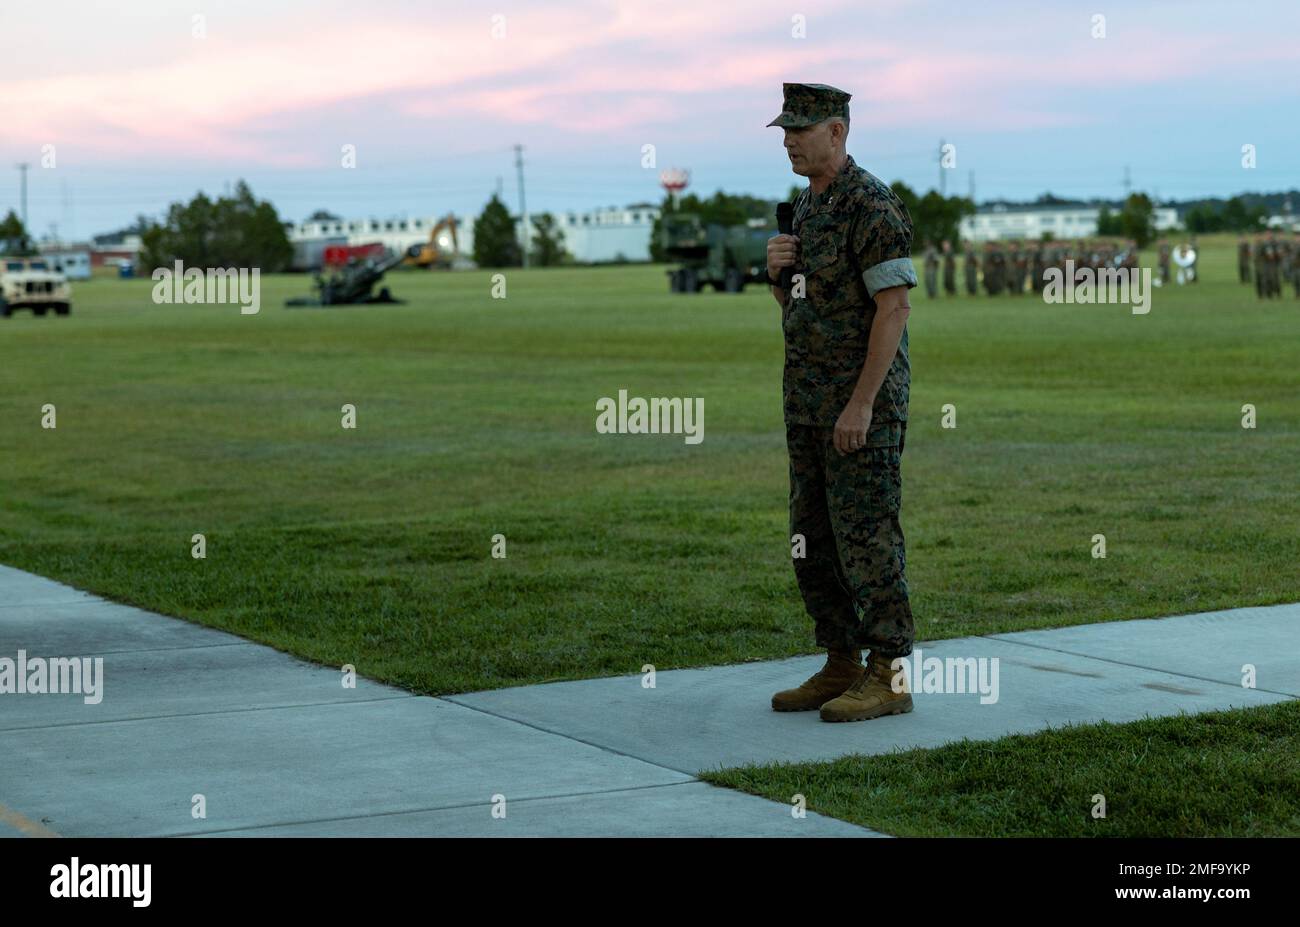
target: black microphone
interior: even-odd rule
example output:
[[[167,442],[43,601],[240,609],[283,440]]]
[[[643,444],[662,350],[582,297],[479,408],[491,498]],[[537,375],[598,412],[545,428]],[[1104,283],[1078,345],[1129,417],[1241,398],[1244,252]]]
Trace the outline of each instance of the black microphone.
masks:
[[[776,216],[779,234],[793,235],[793,204],[786,202],[777,203]],[[780,269],[780,287],[784,290],[790,290],[792,286],[793,267],[787,266]]]

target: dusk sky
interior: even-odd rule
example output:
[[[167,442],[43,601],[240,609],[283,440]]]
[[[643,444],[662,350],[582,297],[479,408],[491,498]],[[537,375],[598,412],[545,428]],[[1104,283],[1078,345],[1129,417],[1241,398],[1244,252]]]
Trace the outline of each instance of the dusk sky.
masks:
[[[203,189],[215,195],[241,177],[290,220],[322,207],[352,217],[478,213],[499,182],[512,211],[518,207],[512,145],[523,144],[529,212],[578,210],[661,198],[658,171],[673,165],[691,170],[691,192],[735,191],[782,198],[795,179],[781,149],[781,129],[764,127],[780,110],[782,81],[827,82],[853,93],[849,152],[874,174],[924,190],[937,185],[939,139],[956,144],[956,168],[946,172],[948,192],[968,193],[973,171],[977,199],[1120,196],[1126,165],[1134,187],[1165,199],[1300,187],[1300,3],[1280,2],[929,2],[925,0],[642,2],[438,2],[434,0],[45,0],[0,6],[0,159],[0,212],[19,207],[19,162],[29,162],[29,224],[35,234],[82,238],[111,230]],[[356,145],[356,169],[341,167],[344,145]],[[1256,146],[1257,167],[1242,168],[1244,144]],[[655,145],[656,167],[642,168],[642,147]],[[1093,38],[1095,14],[1105,16],[1105,38]],[[807,37],[792,37],[795,16],[803,17]],[[41,166],[51,144],[56,164]]]

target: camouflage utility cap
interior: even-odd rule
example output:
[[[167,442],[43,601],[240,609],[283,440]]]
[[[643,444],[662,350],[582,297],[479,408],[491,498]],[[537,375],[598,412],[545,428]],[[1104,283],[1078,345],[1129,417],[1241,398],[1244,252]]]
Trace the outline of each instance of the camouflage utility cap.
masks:
[[[783,110],[768,126],[777,126],[785,128],[797,128],[810,126],[834,117],[848,118],[851,94],[828,85],[820,84],[785,83],[783,87],[784,99]]]

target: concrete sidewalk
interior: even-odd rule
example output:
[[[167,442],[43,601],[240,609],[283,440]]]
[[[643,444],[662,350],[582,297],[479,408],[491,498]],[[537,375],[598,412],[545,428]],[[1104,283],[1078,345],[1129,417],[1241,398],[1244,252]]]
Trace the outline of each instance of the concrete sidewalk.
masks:
[[[797,683],[821,666],[819,657],[659,673],[652,689],[637,675],[428,698],[358,678],[356,689],[342,689],[339,673],[227,634],[111,602],[11,568],[0,567],[0,657],[103,657],[103,702],[88,706],[80,695],[0,695],[0,834],[125,835],[874,835],[870,831],[811,813],[797,820],[788,806],[707,785],[693,778],[698,771],[751,762],[818,759],[1034,731],[1049,726],[1260,705],[1300,697],[1300,604],[918,644],[925,657],[998,658],[999,701],[982,705],[977,694],[916,694],[913,714],[854,724],[823,724],[814,713],[778,714],[768,708],[770,691]],[[1256,666],[1256,689],[1241,687],[1242,664]],[[206,799],[206,819],[191,816],[194,795]],[[505,797],[506,817],[492,817],[494,795]]]

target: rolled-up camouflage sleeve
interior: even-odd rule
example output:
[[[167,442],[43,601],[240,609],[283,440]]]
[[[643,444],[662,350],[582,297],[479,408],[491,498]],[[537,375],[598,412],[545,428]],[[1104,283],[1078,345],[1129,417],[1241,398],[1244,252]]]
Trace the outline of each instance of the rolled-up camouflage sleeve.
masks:
[[[899,199],[882,197],[873,198],[858,214],[854,228],[854,245],[868,294],[873,298],[880,290],[896,286],[915,287],[919,283],[910,255],[913,232],[912,223],[906,207]]]

